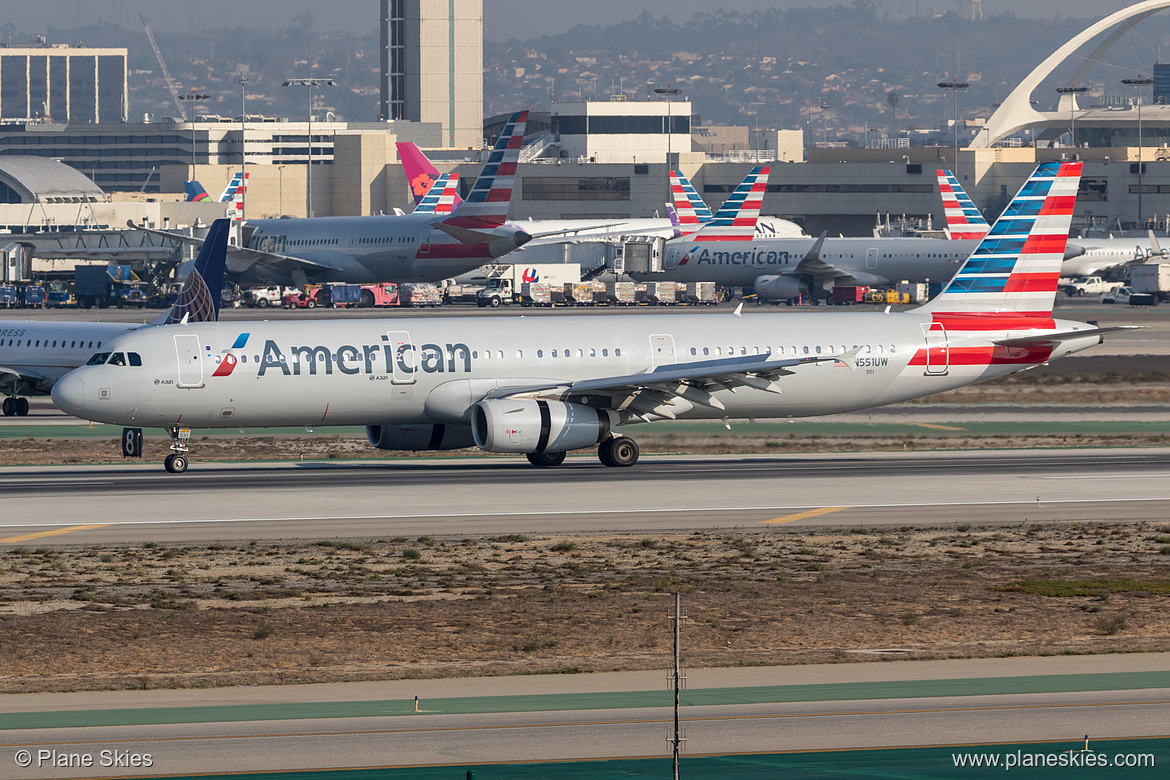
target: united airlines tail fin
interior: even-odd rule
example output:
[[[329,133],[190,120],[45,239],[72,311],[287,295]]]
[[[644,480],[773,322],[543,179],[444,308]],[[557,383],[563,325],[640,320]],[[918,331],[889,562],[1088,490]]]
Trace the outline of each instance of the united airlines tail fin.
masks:
[[[187,202],[210,202],[210,196],[199,182],[193,180],[184,182],[184,189]]]
[[[458,205],[444,224],[458,228],[483,230],[501,226],[506,220],[528,113],[526,109],[511,116],[465,200]]]
[[[1048,317],[1052,311],[1082,168],[1082,162],[1045,162],[1038,167],[944,290],[920,309],[936,314],[1004,314]]]
[[[461,200],[457,193],[459,177],[458,173],[449,173],[438,176],[425,194],[417,203],[414,214],[451,214],[454,208]]]
[[[669,177],[673,206],[679,218],[679,225],[684,232],[692,232],[712,219],[712,213],[709,208],[699,195],[692,184],[680,171],[670,170]]]
[[[751,241],[754,237],[756,223],[759,217],[770,171],[769,166],[758,166],[752,170],[720,208],[708,223],[702,226],[694,236],[695,241],[721,241],[728,240]]]
[[[199,254],[193,264],[175,302],[169,311],[155,320],[152,324],[165,325],[187,322],[216,322],[218,318],[226,259],[227,242],[230,228],[230,219],[217,219],[211,225]]]
[[[439,172],[431,162],[413,142],[397,142],[396,146],[416,207],[421,204],[425,196],[432,191],[433,186],[440,176]],[[462,199],[456,194],[454,203],[459,204]]]
[[[939,168],[936,172],[949,235],[951,239],[980,239],[990,230],[990,226],[951,172]]]

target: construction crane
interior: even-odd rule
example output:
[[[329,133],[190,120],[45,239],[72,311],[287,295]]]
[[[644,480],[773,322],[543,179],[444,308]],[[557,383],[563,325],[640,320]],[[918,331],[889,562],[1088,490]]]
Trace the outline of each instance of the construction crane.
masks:
[[[144,16],[140,13],[140,17],[150,44],[155,54],[161,70],[173,100],[183,121],[187,120],[186,110],[179,99],[178,93],[174,84],[168,71],[162,54],[154,38],[153,33]]]

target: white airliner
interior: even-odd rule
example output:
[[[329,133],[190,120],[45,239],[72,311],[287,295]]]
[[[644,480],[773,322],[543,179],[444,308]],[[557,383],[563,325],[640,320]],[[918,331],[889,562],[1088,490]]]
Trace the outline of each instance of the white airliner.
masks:
[[[637,443],[620,432],[633,423],[666,419],[810,416],[857,410],[928,395],[1023,370],[1098,344],[1109,328],[1052,318],[1052,308],[1082,163],[1043,163],[950,284],[932,302],[907,312],[832,312],[582,317],[572,316],[203,324],[128,332],[55,386],[52,398],[63,410],[83,418],[128,426],[160,426],[169,430],[174,448],[165,465],[172,473],[186,470],[190,428],[299,425],[365,425],[371,445],[386,450],[436,450],[478,446],[486,451],[525,454],[534,466],[560,465],[567,451],[596,446],[602,464],[628,467],[639,459]]]
[[[247,220],[241,229],[242,247],[228,247],[227,272],[243,284],[304,286],[309,283],[433,282],[452,277],[486,264],[525,244],[531,237],[524,231],[505,224],[528,111],[512,115],[466,199],[448,213],[419,210],[412,214],[347,217],[327,217]],[[152,231],[183,241],[185,237],[162,231]]]
[[[26,416],[29,410],[29,402],[23,395],[47,395],[60,378],[84,363],[108,342],[129,330],[142,327],[142,323],[80,321],[34,321],[0,320],[0,391],[6,396],[2,406],[4,416]],[[202,247],[172,308],[149,324],[159,325],[183,322],[215,322],[218,316],[229,222],[225,219],[213,221]]]

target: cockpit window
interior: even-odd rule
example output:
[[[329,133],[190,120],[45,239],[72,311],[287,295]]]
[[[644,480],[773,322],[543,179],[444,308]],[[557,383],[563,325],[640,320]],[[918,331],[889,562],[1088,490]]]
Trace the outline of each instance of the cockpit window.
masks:
[[[124,353],[119,352],[117,353],[113,353],[109,361],[109,365],[120,366],[126,366],[126,358]]]
[[[134,367],[138,367],[142,366],[142,360],[141,356],[137,353],[129,352],[127,354],[129,365]]]
[[[87,361],[86,365],[94,366],[95,365],[101,365],[106,363],[110,357],[110,353],[98,353],[94,355]]]

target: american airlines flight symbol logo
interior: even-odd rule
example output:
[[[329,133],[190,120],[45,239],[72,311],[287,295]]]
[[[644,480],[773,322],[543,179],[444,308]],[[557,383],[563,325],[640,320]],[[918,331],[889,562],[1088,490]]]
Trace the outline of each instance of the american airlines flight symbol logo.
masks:
[[[240,333],[230,348],[222,351],[223,356],[218,366],[212,375],[214,377],[218,377],[229,376],[235,369],[239,361],[233,351],[241,350],[245,347],[250,336],[250,333]]]

